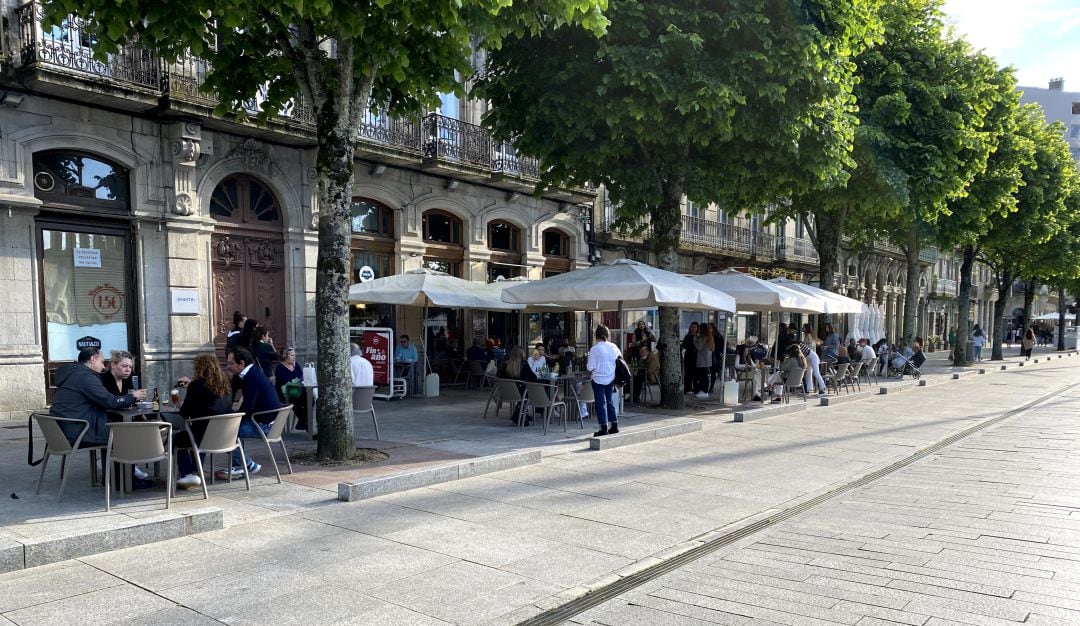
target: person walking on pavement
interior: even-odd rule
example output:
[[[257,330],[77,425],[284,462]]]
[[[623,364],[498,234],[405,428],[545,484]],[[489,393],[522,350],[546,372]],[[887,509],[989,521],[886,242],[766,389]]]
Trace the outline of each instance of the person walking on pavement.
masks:
[[[803,324],[803,330],[802,341],[800,347],[808,363],[808,367],[805,374],[804,385],[807,393],[812,393],[813,383],[816,383],[818,396],[826,396],[826,384],[821,373],[820,363],[820,359],[817,353],[817,347],[821,342],[817,338],[809,324]]]
[[[1021,356],[1027,358],[1031,358],[1032,349],[1036,341],[1034,333],[1032,329],[1028,327],[1021,341]]]
[[[696,374],[698,392],[695,396],[700,399],[709,399],[709,374],[712,366],[715,347],[714,334],[709,323],[704,323],[699,326],[699,331],[694,339]]]
[[[973,351],[973,357],[977,362],[982,360],[982,351],[986,338],[984,333],[977,322],[974,326],[972,333]]]
[[[601,436],[618,433],[617,415],[612,397],[615,375],[616,360],[621,357],[621,353],[617,347],[609,341],[609,330],[602,324],[596,327],[594,337],[597,342],[589,351],[587,363],[587,370],[591,372],[591,383],[594,391],[595,405],[599,429],[593,436]],[[696,324],[692,325],[696,332]]]

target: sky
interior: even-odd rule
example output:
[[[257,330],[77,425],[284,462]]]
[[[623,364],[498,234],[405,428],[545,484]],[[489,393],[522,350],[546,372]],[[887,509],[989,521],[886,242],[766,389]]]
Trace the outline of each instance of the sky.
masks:
[[[1046,87],[1050,78],[1064,77],[1066,91],[1080,92],[1080,0],[945,0],[944,10],[958,32],[978,49],[982,49],[998,60],[1001,65],[1014,65],[1019,86]]]

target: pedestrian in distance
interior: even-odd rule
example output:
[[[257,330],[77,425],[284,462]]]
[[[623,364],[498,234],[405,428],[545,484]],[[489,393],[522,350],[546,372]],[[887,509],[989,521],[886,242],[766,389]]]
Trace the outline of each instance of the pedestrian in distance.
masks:
[[[975,324],[972,331],[973,353],[976,362],[982,361],[982,350],[985,344],[986,339],[984,331],[980,328],[979,324]]]
[[[1035,336],[1032,329],[1028,328],[1025,333],[1023,338],[1021,341],[1021,355],[1025,358],[1031,358],[1032,349],[1035,344]]]
[[[698,391],[696,397],[700,399],[706,399],[710,397],[708,390],[710,381],[709,377],[713,362],[713,354],[716,348],[714,335],[710,323],[699,324],[699,331],[694,340],[695,356],[695,367]]]
[[[698,333],[699,327],[698,322],[691,322],[687,333],[682,340],[681,347],[683,352],[684,386],[684,392],[687,394],[693,394],[697,391],[696,386],[696,371],[697,363],[695,343],[695,339]]]

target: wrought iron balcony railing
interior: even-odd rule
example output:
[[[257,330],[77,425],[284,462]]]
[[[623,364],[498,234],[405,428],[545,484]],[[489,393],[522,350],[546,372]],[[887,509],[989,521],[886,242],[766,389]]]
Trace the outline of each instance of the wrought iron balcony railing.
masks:
[[[424,142],[424,154],[425,158],[471,165],[491,170],[493,158],[492,141],[490,134],[482,127],[438,114],[430,114],[423,119],[422,133]]]
[[[508,142],[500,142],[495,144],[492,165],[494,172],[501,173],[538,180],[540,176],[540,165],[538,159],[522,155]],[[585,189],[595,194],[595,189],[591,190]]]
[[[422,146],[420,119],[416,118],[397,118],[391,117],[384,113],[375,113],[368,111],[360,125],[360,133],[363,140],[376,144],[380,144],[410,152],[420,153]]]
[[[819,259],[818,253],[812,242],[808,239],[795,237],[781,237],[781,247],[787,259],[811,263],[818,263]]]
[[[159,59],[147,50],[135,45],[125,47],[105,61],[95,59],[93,48],[95,42],[88,30],[84,19],[69,15],[58,25],[45,30],[42,26],[44,9],[37,0],[33,0],[14,9],[19,26],[22,65],[44,64],[79,75],[101,79],[117,84],[159,90],[161,71]]]
[[[683,215],[682,220],[683,227],[681,241],[686,244],[726,251],[738,252],[768,258],[776,258],[781,242],[775,235],[764,232],[713,220]]]

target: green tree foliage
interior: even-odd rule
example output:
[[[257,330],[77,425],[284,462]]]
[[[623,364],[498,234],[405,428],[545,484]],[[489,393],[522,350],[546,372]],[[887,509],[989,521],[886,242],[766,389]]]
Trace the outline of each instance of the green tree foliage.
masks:
[[[1000,297],[995,304],[993,359],[1002,359],[1001,347],[1004,331],[1002,326],[1008,289],[1018,277],[1031,278],[1056,271],[1074,261],[1048,250],[1047,244],[1071,222],[1068,202],[1073,196],[1076,167],[1064,138],[1064,127],[1059,123],[1047,124],[1041,109],[1036,105],[1023,105],[1017,115],[1016,134],[1033,147],[1033,158],[1021,165],[1021,185],[1016,193],[1016,210],[1003,215],[991,215],[988,231],[979,241],[979,259],[993,269]]]
[[[437,103],[439,92],[464,92],[461,79],[472,76],[471,61],[476,45],[497,49],[507,37],[537,36],[542,29],[581,24],[575,32],[587,39],[601,33],[608,23],[602,12],[607,0],[453,0],[196,0],[174,1],[148,0],[45,0],[46,19],[54,25],[71,13],[91,20],[96,53],[102,58],[135,41],[170,60],[189,52],[210,62],[204,88],[220,99],[219,113],[234,113],[264,85],[267,93],[260,117],[267,120],[298,95],[313,109],[317,127],[317,170],[319,177],[319,253],[316,275],[316,323],[318,347],[320,458],[343,458],[352,452],[350,383],[348,377],[349,223],[353,176],[353,155],[359,139],[359,125],[366,110],[384,106],[391,114],[419,110]]]
[[[651,226],[651,245],[661,268],[676,271],[683,194],[696,201],[717,201],[729,207],[757,207],[808,185],[817,186],[839,174],[852,157],[854,56],[877,36],[876,0],[736,0],[720,3],[698,0],[611,0],[608,15],[611,21],[607,36],[597,40],[580,28],[568,28],[510,41],[490,55],[478,92],[494,104],[486,120],[498,137],[513,139],[521,150],[540,158],[546,170],[542,184],[601,182],[619,207],[619,218],[630,222],[646,215]],[[683,402],[678,350],[667,350],[662,359],[662,405],[679,408]],[[678,309],[661,308],[660,340],[670,347],[679,345]]]
[[[993,59],[973,51],[963,39],[957,38],[946,29],[938,0],[890,0],[882,13],[886,31],[884,44],[872,48],[858,58],[860,82],[856,89],[861,119],[872,131],[867,133],[879,168],[889,182],[901,183],[906,191],[907,202],[890,215],[863,214],[872,221],[861,226],[884,234],[904,249],[907,265],[903,334],[910,339],[914,334],[919,291],[919,253],[925,239],[934,240],[934,224],[948,212],[948,204],[964,196],[973,180],[985,169],[988,157],[998,138],[998,131],[984,120],[1005,96]]]

